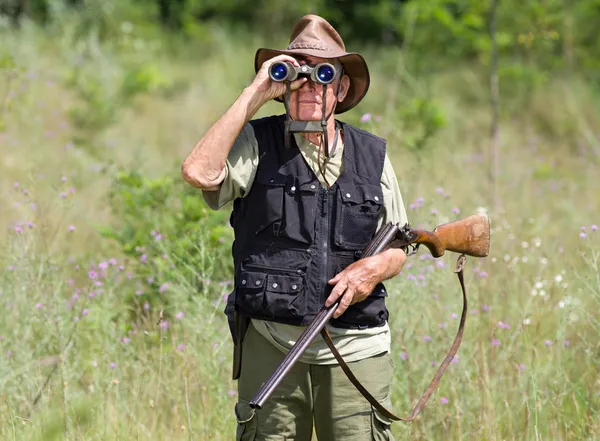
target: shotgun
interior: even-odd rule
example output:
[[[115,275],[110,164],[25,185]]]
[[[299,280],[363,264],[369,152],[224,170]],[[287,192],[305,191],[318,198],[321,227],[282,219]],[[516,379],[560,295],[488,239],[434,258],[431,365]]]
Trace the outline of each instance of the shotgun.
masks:
[[[475,257],[485,257],[489,254],[490,236],[490,226],[488,216],[483,212],[456,221],[440,225],[432,231],[417,230],[413,229],[407,224],[401,227],[397,224],[388,223],[381,228],[362,253],[361,259],[377,254],[389,248],[402,248],[408,255],[416,253],[420,245],[425,245],[434,258],[439,258],[447,251]],[[324,307],[307,327],[268,380],[261,386],[249,404],[253,408],[261,408],[296,362],[320,332],[326,331],[326,325],[339,305],[339,300],[328,308]],[[459,332],[451,350],[434,378],[436,386],[443,372],[442,367],[450,362],[456,352],[462,338],[462,331],[466,314],[466,294],[463,287],[462,268],[459,277],[463,291],[464,305]],[[435,388],[431,388],[423,397],[413,411],[410,420],[417,414],[425,403]],[[409,420],[404,418],[395,419]]]

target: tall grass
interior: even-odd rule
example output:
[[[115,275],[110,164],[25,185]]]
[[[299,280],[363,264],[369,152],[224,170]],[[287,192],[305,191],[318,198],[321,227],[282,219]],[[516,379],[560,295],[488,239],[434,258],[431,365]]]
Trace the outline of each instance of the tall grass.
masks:
[[[2,31],[2,52],[13,60],[0,77],[1,114],[5,129],[0,135],[0,364],[0,439],[5,440],[189,440],[224,440],[234,438],[235,383],[230,380],[231,344],[222,310],[231,282],[212,279],[216,269],[204,241],[197,244],[201,267],[191,269],[172,263],[179,276],[164,289],[175,314],[161,321],[161,312],[140,300],[134,321],[127,319],[133,280],[144,286],[139,269],[144,262],[126,257],[117,245],[102,238],[99,227],[115,221],[107,204],[110,181],[119,166],[152,175],[176,174],[181,161],[206,129],[221,114],[252,77],[252,52],[262,42],[224,38],[209,58],[183,60],[164,53],[103,44],[91,37],[73,46],[67,30],[50,42],[38,28],[26,26],[18,36]],[[485,209],[492,218],[492,246],[489,258],[467,260],[467,281],[470,309],[463,345],[421,418],[409,425],[393,424],[398,439],[591,440],[600,438],[598,366],[600,279],[600,207],[598,171],[600,157],[598,97],[590,85],[573,80],[553,80],[542,90],[531,90],[526,99],[509,96],[503,105],[500,188],[501,206],[493,207],[487,154],[489,119],[485,76],[475,67],[464,66],[425,77],[411,77],[410,69],[401,76],[392,113],[387,111],[390,62],[398,53],[366,52],[372,64],[373,88],[359,108],[341,118],[388,138],[388,151],[394,163],[411,223],[428,228]],[[421,249],[388,285],[396,375],[393,398],[396,411],[407,411],[426,385],[452,339],[460,312],[459,287],[452,272],[455,255],[433,260]],[[416,99],[425,100],[444,116],[436,133],[419,149],[406,140],[415,138],[423,127],[402,117],[404,107]],[[122,101],[122,80],[133,70],[141,72],[142,90]],[[200,293],[188,278],[190,269],[205,282]],[[259,115],[283,111],[279,105],[270,102]],[[165,261],[171,256],[167,237],[162,241]],[[156,221],[172,214],[156,209]]]

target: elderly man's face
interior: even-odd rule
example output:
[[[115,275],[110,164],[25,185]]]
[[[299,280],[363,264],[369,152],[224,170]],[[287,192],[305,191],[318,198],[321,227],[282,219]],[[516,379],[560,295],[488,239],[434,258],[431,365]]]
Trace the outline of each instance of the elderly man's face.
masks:
[[[310,78],[297,90],[290,93],[290,111],[291,117],[295,120],[320,120],[322,116],[322,97],[323,85],[313,82]],[[349,79],[345,74],[341,79],[337,79],[332,83],[327,86],[326,99],[326,107],[327,111],[326,115],[330,115],[336,102],[342,102],[346,95],[349,87]],[[301,57],[296,57],[300,65],[306,64],[315,65],[322,62],[331,62],[328,60],[310,56],[305,56]],[[336,96],[340,80],[339,91]]]

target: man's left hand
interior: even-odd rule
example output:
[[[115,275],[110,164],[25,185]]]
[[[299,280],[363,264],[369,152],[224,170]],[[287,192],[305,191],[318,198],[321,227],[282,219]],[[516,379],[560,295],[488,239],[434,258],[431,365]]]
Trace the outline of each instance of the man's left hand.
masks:
[[[326,308],[331,306],[337,299],[341,297],[339,306],[332,317],[337,318],[343,314],[348,307],[353,304],[365,300],[371,293],[378,283],[400,272],[406,258],[405,254],[402,250],[396,249],[390,249],[380,254],[359,260],[351,264],[333,278],[328,281],[328,283],[335,286],[325,303]]]

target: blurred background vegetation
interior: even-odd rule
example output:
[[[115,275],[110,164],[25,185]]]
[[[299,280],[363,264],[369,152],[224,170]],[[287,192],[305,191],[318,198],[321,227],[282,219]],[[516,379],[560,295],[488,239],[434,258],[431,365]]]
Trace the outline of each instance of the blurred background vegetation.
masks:
[[[594,440],[600,438],[598,363],[600,322],[600,197],[600,42],[597,37],[600,0],[299,0],[295,2],[252,0],[0,0],[0,309],[0,439],[24,440],[151,439],[233,439],[235,383],[230,380],[231,341],[222,309],[232,286],[230,209],[209,210],[199,192],[182,181],[179,166],[194,144],[252,80],[254,53],[258,47],[286,48],[292,24],[305,13],[320,13],[340,31],[348,50],[363,53],[371,70],[372,86],[362,103],[339,118],[388,139],[388,149],[412,224],[428,228],[481,210],[489,212],[493,223],[491,257],[468,262],[467,279],[471,309],[458,363],[453,363],[422,417],[413,424],[392,426],[399,439]],[[396,410],[408,409],[428,381],[451,340],[460,301],[451,272],[453,255],[433,263],[422,249],[388,285],[397,375],[393,396]],[[280,104],[270,102],[256,116],[284,112]]]

